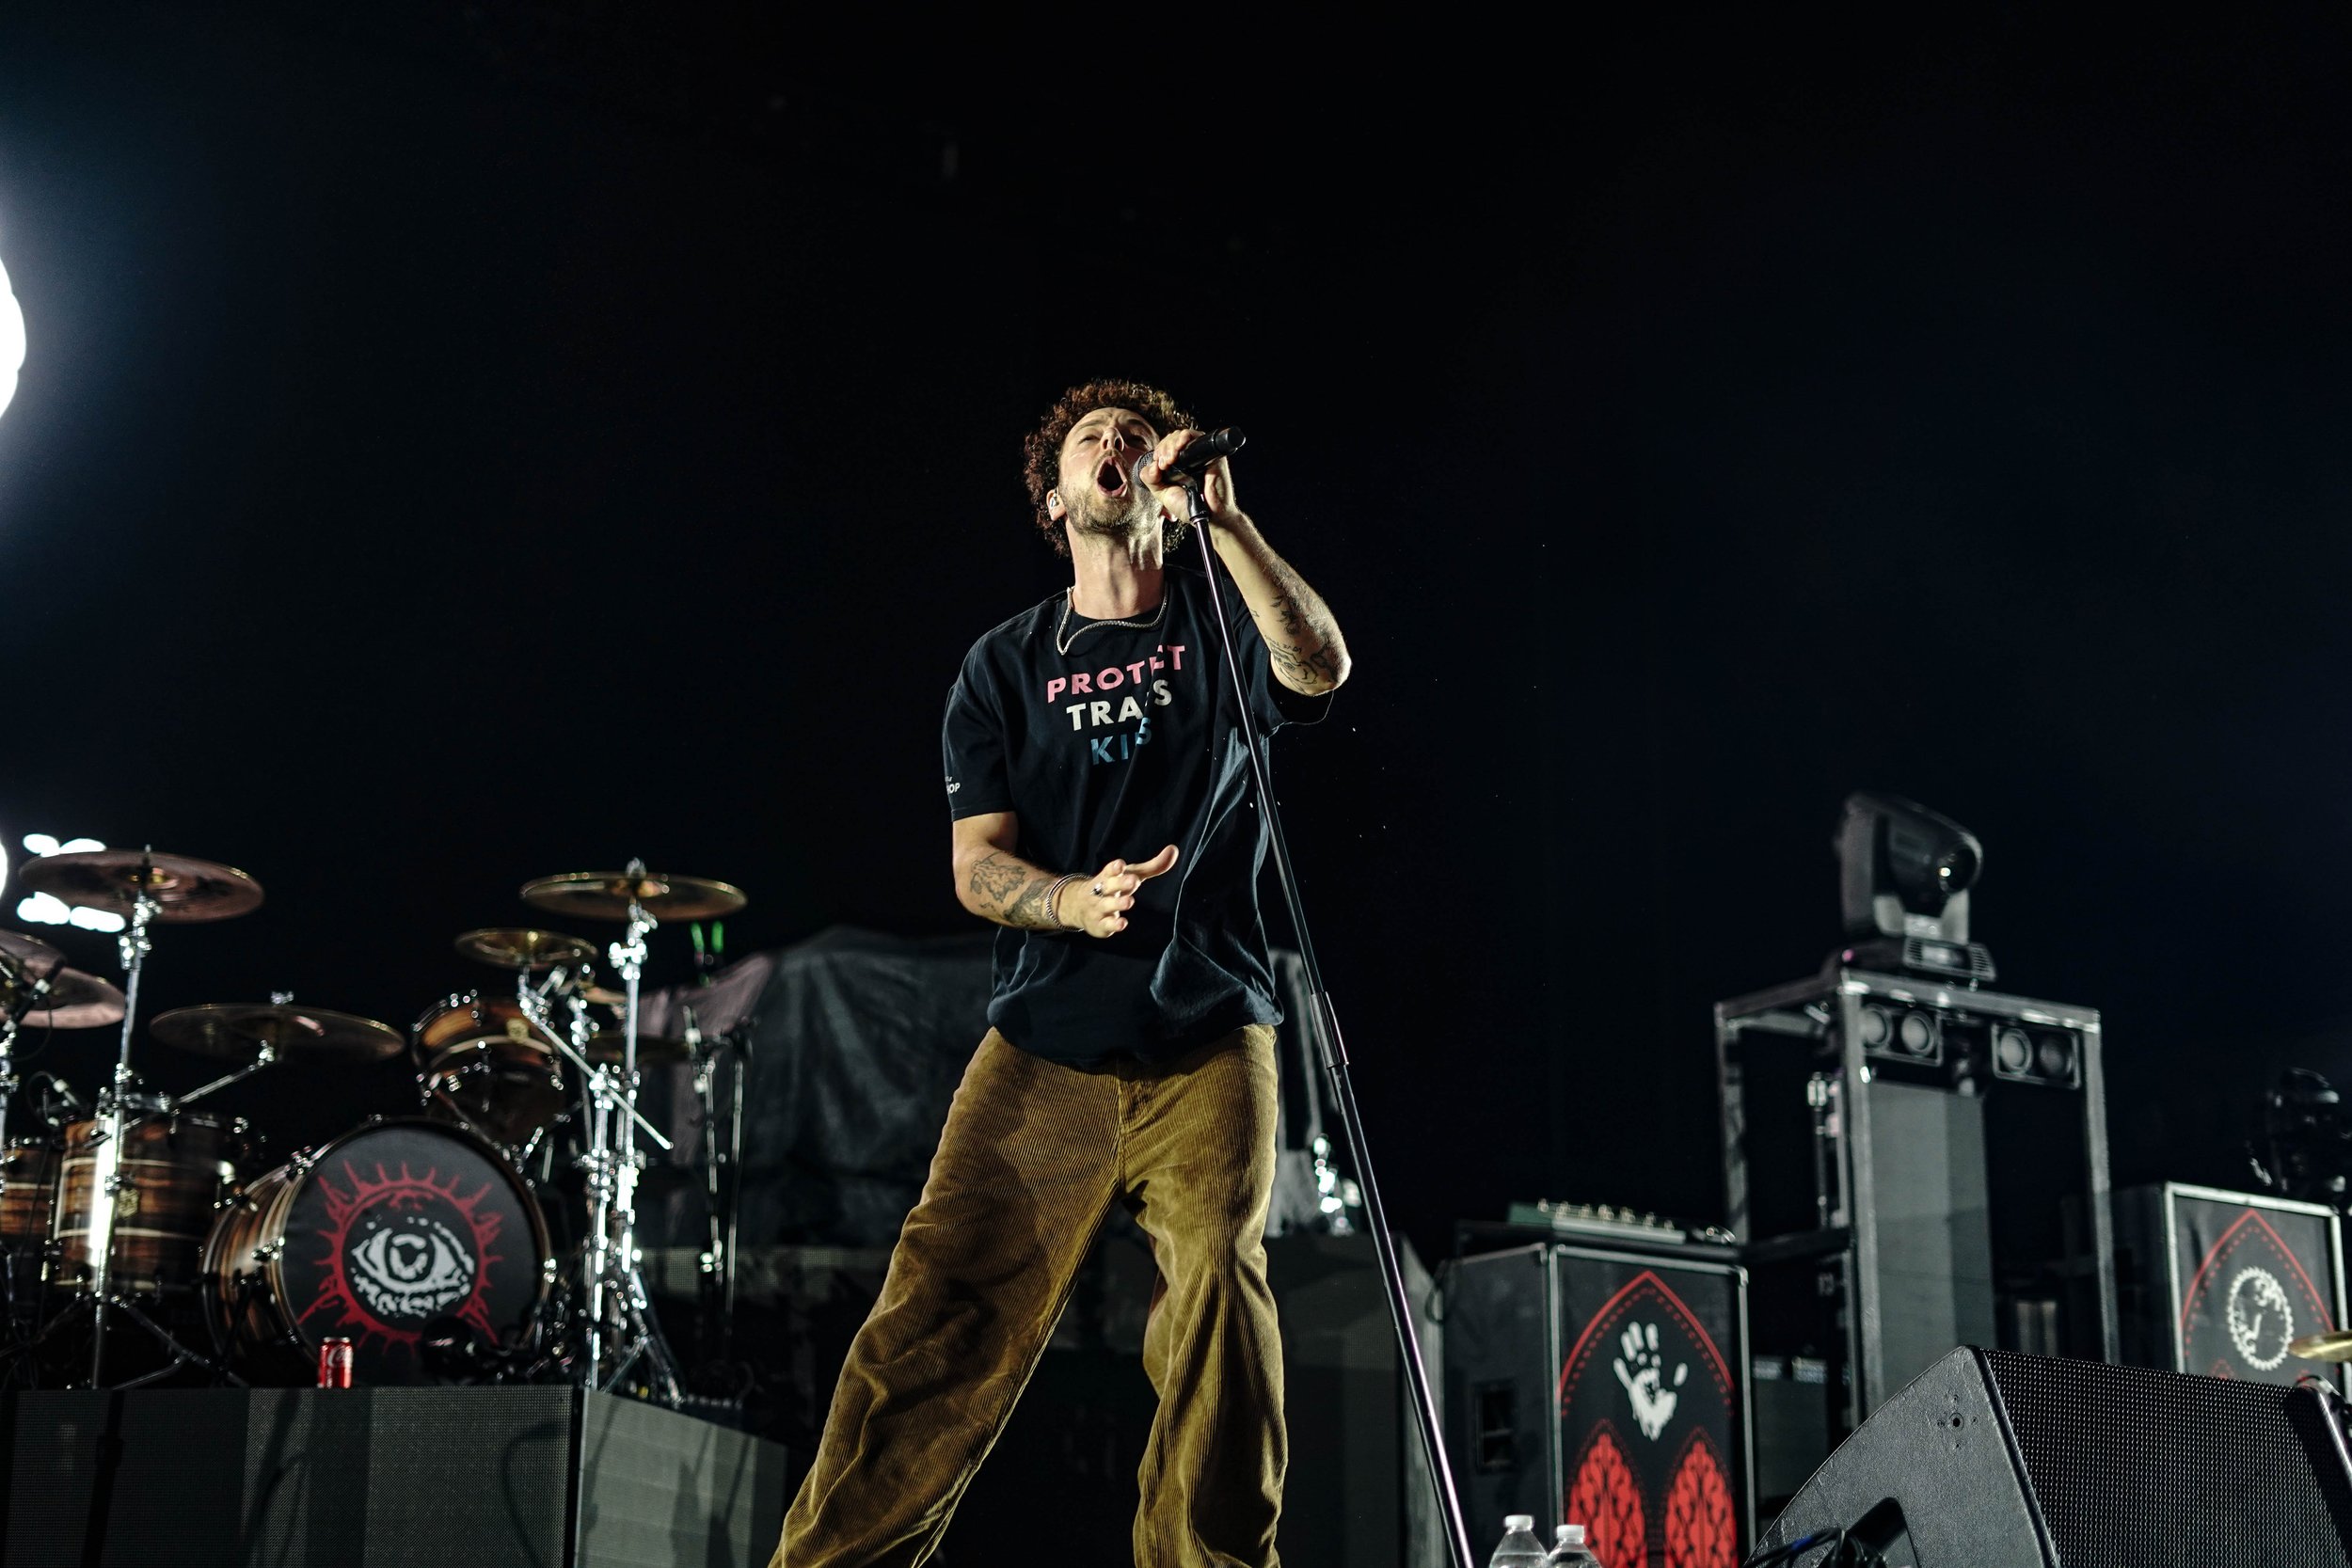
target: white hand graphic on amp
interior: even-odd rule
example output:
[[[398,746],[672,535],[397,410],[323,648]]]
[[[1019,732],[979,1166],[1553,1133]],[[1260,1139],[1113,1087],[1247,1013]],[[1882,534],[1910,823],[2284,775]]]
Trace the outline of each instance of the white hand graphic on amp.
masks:
[[[1670,1386],[1666,1383],[1656,1324],[1629,1323],[1621,1338],[1622,1356],[1613,1362],[1614,1372],[1629,1395],[1637,1425],[1645,1439],[1656,1440],[1671,1420],[1678,1402],[1677,1390],[1687,1379],[1688,1364],[1677,1363]]]

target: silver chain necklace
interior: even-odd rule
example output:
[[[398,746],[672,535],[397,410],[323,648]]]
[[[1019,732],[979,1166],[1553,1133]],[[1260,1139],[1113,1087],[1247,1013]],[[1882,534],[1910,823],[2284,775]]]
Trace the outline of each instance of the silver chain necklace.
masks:
[[[1164,586],[1162,601],[1148,619],[1101,620],[1089,622],[1074,632],[1068,632],[1073,591],[1065,591],[1065,602],[1057,624],[1057,654],[1066,657],[1076,637],[1087,630],[1106,626],[1116,626],[1147,629],[1156,626],[1165,613],[1169,597]]]

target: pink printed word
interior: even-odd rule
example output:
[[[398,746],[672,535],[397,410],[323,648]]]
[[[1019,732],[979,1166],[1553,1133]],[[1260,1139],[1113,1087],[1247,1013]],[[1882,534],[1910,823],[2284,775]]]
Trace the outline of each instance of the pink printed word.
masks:
[[[1065,691],[1080,695],[1112,691],[1126,684],[1142,685],[1149,673],[1171,667],[1180,672],[1186,645],[1161,645],[1158,652],[1168,654],[1170,659],[1164,661],[1158,655],[1122,666],[1109,666],[1090,675],[1085,673],[1048,679],[1045,689],[1045,700],[1050,703]]]

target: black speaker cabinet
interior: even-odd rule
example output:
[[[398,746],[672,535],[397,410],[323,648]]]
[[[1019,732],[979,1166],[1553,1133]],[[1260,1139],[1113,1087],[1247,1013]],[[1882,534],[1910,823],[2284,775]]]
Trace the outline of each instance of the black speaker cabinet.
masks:
[[[2324,1205],[2175,1183],[2123,1190],[2114,1198],[2124,1359],[2137,1364],[2242,1380],[2291,1385],[2303,1375],[2327,1375],[2342,1388],[2344,1368],[2316,1365],[2289,1354],[2288,1344],[2300,1336],[2337,1329],[2345,1322],[2341,1222],[2333,1210]]]
[[[2089,1008],[1992,992],[1928,976],[1874,973],[1832,965],[1812,978],[1717,1006],[1726,1213],[1753,1278],[1752,1322],[1759,1356],[1827,1369],[1812,1388],[1827,1402],[1820,1429],[1832,1443],[1956,1346],[1984,1343],[2026,1353],[2113,1360],[2117,1337],[2099,1014]]]
[[[1511,1513],[1588,1526],[1592,1549],[1609,1568],[1640,1568],[1654,1560],[1702,1568],[1732,1568],[1754,1531],[1744,1272],[1730,1262],[1549,1242],[1455,1259],[1444,1290],[1445,1403],[1450,1456],[1474,1539],[1492,1539]]]
[[[1939,1568],[2143,1568],[2176,1562],[2208,1568],[2345,1568],[2352,1563],[2352,1468],[2326,1392],[1973,1349],[1953,1351],[1883,1405],[1815,1474],[1764,1535],[1766,1547],[1843,1528],[1890,1563]]]

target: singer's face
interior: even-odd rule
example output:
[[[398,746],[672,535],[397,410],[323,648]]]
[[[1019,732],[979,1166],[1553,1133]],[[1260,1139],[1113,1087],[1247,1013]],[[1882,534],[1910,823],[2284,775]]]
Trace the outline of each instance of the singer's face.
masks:
[[[1158,506],[1151,491],[1134,479],[1134,468],[1152,451],[1157,437],[1152,426],[1137,414],[1124,409],[1102,408],[1082,417],[1065,436],[1060,454],[1058,489],[1071,525],[1079,531],[1124,536],[1158,527]]]

